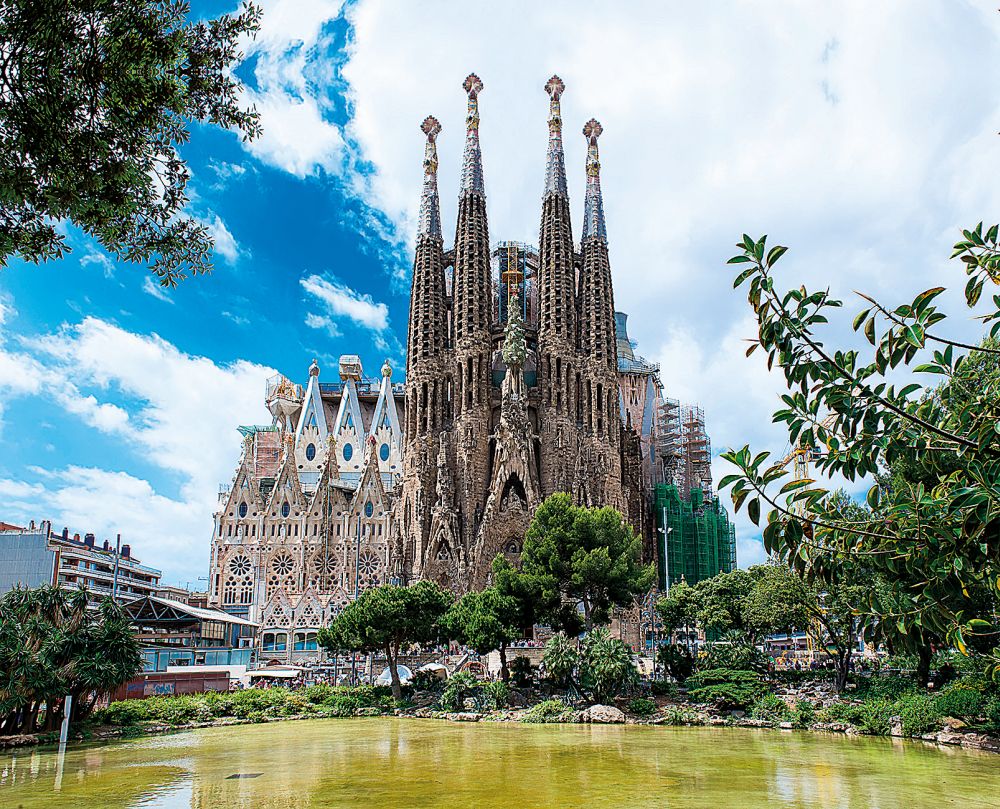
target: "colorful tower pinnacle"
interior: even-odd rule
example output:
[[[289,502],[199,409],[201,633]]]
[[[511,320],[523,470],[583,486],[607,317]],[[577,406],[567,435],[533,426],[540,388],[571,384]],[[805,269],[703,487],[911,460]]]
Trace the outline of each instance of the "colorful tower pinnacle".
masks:
[[[414,395],[407,395],[406,434],[408,438],[416,437],[443,425],[444,415],[443,392],[436,407],[429,406],[418,412],[417,404],[425,386],[429,385],[432,395],[437,385],[443,369],[441,363],[446,348],[447,330],[447,310],[440,212],[436,175],[437,165],[436,137],[442,131],[439,122],[429,115],[420,126],[426,137],[424,167],[424,181],[412,278],[407,358],[407,385]]]
[[[580,331],[581,347],[587,355],[599,376],[617,373],[617,358],[613,293],[600,182],[600,166],[597,141],[603,130],[599,122],[593,118],[584,125],[583,133],[589,145],[586,163],[587,181],[581,249],[583,256],[579,293],[581,318]],[[615,421],[610,415],[608,421]]]
[[[583,223],[581,241],[585,241],[589,238],[597,238],[606,243],[607,239],[600,182],[600,165],[598,147],[598,139],[603,131],[601,124],[596,120],[592,118],[584,126],[583,133],[588,143],[588,149],[586,165],[587,183],[586,188],[584,222]]]
[[[476,74],[472,73],[468,76],[463,84],[468,96],[468,108],[466,121],[467,133],[461,181],[461,193],[469,193],[484,194],[482,159],[479,138],[479,124],[478,95],[484,87],[483,83]]]
[[[436,138],[441,130],[441,125],[435,117],[429,116],[422,122],[421,129],[426,136],[424,164],[424,181],[419,214],[418,237],[426,235],[437,237],[441,237],[440,203],[437,184],[438,156],[437,158]]]
[[[538,342],[542,366],[540,372],[543,401],[553,415],[575,421],[577,392],[575,352],[577,345],[574,252],[569,204],[566,185],[559,100],[566,86],[558,76],[553,76],[544,87],[550,97],[549,138],[539,244],[539,319]]]
[[[551,194],[568,195],[562,137],[562,125],[560,103],[560,98],[565,89],[565,85],[558,75],[553,75],[545,86],[545,91],[550,95],[550,109],[548,122],[549,138],[546,166],[545,185],[543,197]]]
[[[455,237],[452,312],[453,355],[450,373],[454,374],[450,398],[454,411],[453,432],[458,442],[454,449],[456,479],[463,481],[485,481],[488,477],[491,400],[492,324],[492,285],[488,223],[481,154],[478,134],[479,122],[478,96],[483,89],[483,82],[474,74],[470,74],[462,85],[468,97],[467,131]],[[458,509],[464,550],[469,550],[475,537],[485,498],[485,490],[465,485],[458,490]]]

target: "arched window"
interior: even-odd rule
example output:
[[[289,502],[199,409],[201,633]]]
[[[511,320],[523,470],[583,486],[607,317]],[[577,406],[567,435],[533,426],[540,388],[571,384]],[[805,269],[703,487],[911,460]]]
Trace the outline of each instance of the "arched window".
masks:
[[[310,461],[314,460],[316,453],[316,448],[314,444],[311,443],[306,446],[305,455],[307,460]]]
[[[281,511],[282,517],[288,517],[290,513],[290,505],[287,501],[282,504]]]
[[[238,509],[239,516],[242,518],[246,517],[248,511],[248,507],[246,502],[241,502]]]

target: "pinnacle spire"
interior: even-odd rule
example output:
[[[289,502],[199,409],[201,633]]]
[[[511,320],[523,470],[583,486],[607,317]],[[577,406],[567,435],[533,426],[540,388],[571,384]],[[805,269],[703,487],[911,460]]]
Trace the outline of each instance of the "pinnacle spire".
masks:
[[[560,98],[565,88],[565,84],[558,76],[554,74],[545,85],[545,91],[550,95],[550,107],[548,123],[549,133],[549,142],[547,156],[544,195],[557,194],[568,197],[564,156],[561,133],[562,125],[560,102]]]
[[[429,116],[422,121],[421,129],[426,137],[424,164],[424,180],[418,222],[418,237],[425,235],[438,237],[442,235],[441,225],[440,206],[437,183],[437,175],[438,161],[436,143],[436,138],[441,130],[441,125],[435,117]]]
[[[588,142],[588,148],[586,164],[587,181],[585,201],[585,209],[581,240],[582,242],[595,237],[606,244],[607,238],[602,196],[600,182],[600,165],[598,147],[598,139],[603,131],[601,124],[596,120],[592,118],[584,126],[583,133]]]
[[[466,123],[467,130],[460,191],[460,195],[473,194],[485,195],[484,186],[482,160],[479,138],[479,122],[478,95],[484,88],[483,83],[475,73],[471,73],[464,81],[463,86],[468,96],[468,107]]]

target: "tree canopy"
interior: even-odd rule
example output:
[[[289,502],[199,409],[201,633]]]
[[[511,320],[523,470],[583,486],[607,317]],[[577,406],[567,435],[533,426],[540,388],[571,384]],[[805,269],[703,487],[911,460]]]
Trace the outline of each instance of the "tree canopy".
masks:
[[[213,241],[207,226],[185,212],[190,172],[178,149],[188,141],[191,122],[206,122],[238,132],[247,140],[261,132],[257,111],[241,107],[238,82],[230,71],[242,58],[237,42],[258,30],[260,10],[247,2],[237,14],[190,22],[188,3],[177,0],[11,0],[0,4],[0,268],[14,255],[35,263],[61,257],[68,249],[60,222],[69,221],[94,238],[117,259],[150,264],[162,284],[169,287],[188,274],[210,270]]]
[[[382,585],[364,591],[332,620],[329,626],[321,629],[318,634],[318,643],[333,654],[345,651],[368,652],[380,651],[385,655],[391,678],[393,694],[397,699],[401,698],[401,685],[397,667],[400,650],[412,644],[436,642],[442,629],[440,622],[452,604],[452,596],[435,583],[428,581],[421,581],[411,586]]]
[[[441,622],[450,637],[468,646],[482,656],[497,649],[500,657],[502,679],[506,682],[509,678],[506,655],[507,645],[522,635],[521,626],[518,622],[521,616],[521,609],[515,598],[502,592],[495,586],[489,586],[480,591],[470,591],[453,604]]]
[[[720,488],[731,486],[735,507],[746,505],[751,521],[760,522],[762,502],[770,507],[763,530],[764,547],[810,579],[831,583],[861,568],[878,577],[883,587],[869,589],[869,609],[884,625],[892,621],[900,637],[940,636],[965,653],[973,641],[999,638],[994,609],[984,611],[973,593],[987,594],[994,606],[1000,591],[1000,437],[1000,376],[982,370],[996,363],[1000,350],[992,342],[966,343],[944,333],[939,299],[945,287],[934,287],[895,307],[860,293],[863,303],[852,324],[870,348],[829,347],[822,335],[831,311],[843,305],[827,291],[778,287],[774,267],[787,249],[744,236],[729,264],[740,265],[734,286],[747,286],[749,303],[758,321],[758,332],[747,353],[760,348],[781,372],[789,389],[773,419],[786,427],[791,445],[817,449],[819,472],[870,481],[866,512],[844,511],[832,490],[814,480],[793,480],[774,490],[787,470],[746,446],[723,454],[739,470],[720,481]],[[961,261],[966,275],[965,300],[970,309],[984,303],[983,289],[1000,281],[999,227],[980,224],[963,232],[951,255]],[[1000,294],[995,294],[982,319],[994,339],[1000,331]],[[994,673],[1000,671],[1000,658],[994,657]]]
[[[564,629],[570,634],[579,633],[581,626],[577,605],[583,605],[583,627],[589,631],[595,624],[609,623],[612,608],[631,606],[635,597],[649,590],[655,575],[653,567],[640,565],[640,541],[619,512],[610,507],[598,508],[576,507],[567,493],[557,493],[548,497],[537,509],[526,536],[521,558],[521,571],[538,586],[541,618],[546,619],[555,627]]]
[[[60,588],[45,586],[32,590],[16,588],[0,597],[0,734],[29,733],[35,731],[39,710],[43,703],[47,706],[45,728],[52,731],[61,719],[63,697],[70,694],[74,699],[73,719],[83,718],[92,707],[97,697],[120,686],[142,671],[140,646],[133,632],[131,622],[121,606],[109,598],[102,601],[97,609],[88,609],[88,593],[84,590],[70,592]]]

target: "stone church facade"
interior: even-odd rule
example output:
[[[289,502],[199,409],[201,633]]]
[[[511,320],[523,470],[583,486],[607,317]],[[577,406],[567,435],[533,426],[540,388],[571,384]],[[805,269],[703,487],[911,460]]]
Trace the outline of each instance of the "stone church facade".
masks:
[[[244,428],[243,455],[231,485],[221,491],[211,553],[210,604],[261,623],[261,661],[315,659],[315,632],[364,588],[383,583],[433,579],[458,592],[486,585],[495,555],[518,556],[533,510],[551,492],[569,491],[579,504],[616,506],[643,537],[649,534],[641,441],[621,400],[614,300],[600,178],[599,123],[592,119],[582,128],[587,147],[584,213],[579,243],[574,240],[567,187],[560,99],[565,87],[556,75],[544,87],[549,96],[548,143],[537,254],[516,243],[503,242],[491,252],[483,168],[478,134],[481,81],[473,73],[465,81],[468,114],[454,245],[444,244],[437,183],[439,122],[425,118],[424,178],[412,279],[405,384],[395,383],[387,361],[378,380],[365,378],[357,357],[341,357],[339,383],[322,383],[314,361],[305,390],[282,376],[269,381],[266,395],[273,424]]]

